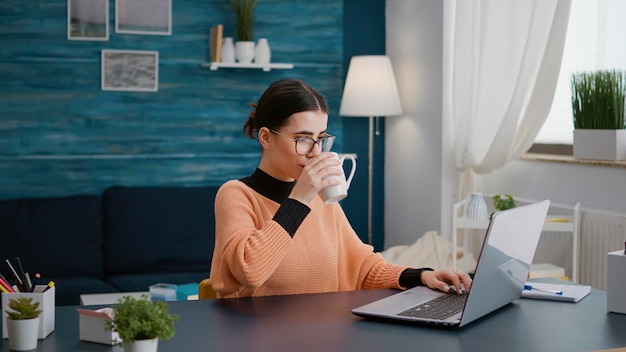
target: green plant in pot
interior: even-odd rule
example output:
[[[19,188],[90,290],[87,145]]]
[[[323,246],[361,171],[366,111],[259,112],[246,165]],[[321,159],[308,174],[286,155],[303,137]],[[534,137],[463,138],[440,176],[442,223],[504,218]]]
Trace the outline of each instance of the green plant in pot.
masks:
[[[494,208],[498,211],[501,211],[513,208],[517,205],[516,204],[514,198],[509,194],[507,194],[503,196],[499,194],[495,194],[492,198],[492,204]],[[490,213],[490,219],[493,215],[493,213]]]
[[[40,315],[42,311],[38,309],[40,304],[39,302],[33,302],[33,297],[23,296],[18,296],[9,300],[8,305],[6,323],[10,350],[21,351],[34,350],[37,346],[39,327]]]
[[[253,39],[254,15],[258,0],[229,0],[232,9],[235,15],[237,24],[236,31],[235,56],[238,62],[246,64],[250,63],[254,57],[254,43]]]
[[[158,346],[158,339],[165,340],[172,338],[175,333],[175,329],[174,325],[180,316],[168,312],[169,307],[167,303],[160,301],[153,302],[149,300],[149,296],[145,294],[138,299],[130,296],[123,296],[113,307],[114,313],[112,318],[105,323],[105,329],[108,331],[116,331],[121,339],[125,351],[156,351]]]
[[[625,109],[626,88],[624,72],[617,70],[598,70],[574,73],[571,78],[572,107],[574,130],[574,156],[578,158],[591,159],[619,160],[626,158],[626,126],[624,117]],[[619,141],[624,138],[623,142]]]

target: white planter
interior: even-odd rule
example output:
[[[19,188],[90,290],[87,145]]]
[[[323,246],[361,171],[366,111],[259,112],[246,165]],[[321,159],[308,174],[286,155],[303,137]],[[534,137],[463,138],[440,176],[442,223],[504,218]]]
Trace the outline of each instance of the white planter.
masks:
[[[27,351],[36,349],[38,340],[39,324],[40,317],[32,319],[20,320],[5,319],[7,327],[9,343],[9,349],[16,351]]]
[[[610,130],[588,129],[574,129],[573,154],[575,158],[582,159],[613,160],[626,160],[626,130]]]
[[[225,37],[227,38],[223,38],[221,56],[221,62],[228,63],[234,63],[235,61],[235,48],[234,44],[233,39],[232,37]]]
[[[250,64],[254,57],[255,47],[255,43],[252,41],[239,41],[235,43],[235,56],[238,62],[244,64]]]
[[[131,343],[124,342],[123,345],[124,352],[157,352],[159,338],[154,338],[154,339],[144,340],[137,340]]]
[[[266,38],[260,38],[257,43],[255,50],[254,58],[254,62],[258,64],[269,64],[271,59],[271,51],[270,47]]]

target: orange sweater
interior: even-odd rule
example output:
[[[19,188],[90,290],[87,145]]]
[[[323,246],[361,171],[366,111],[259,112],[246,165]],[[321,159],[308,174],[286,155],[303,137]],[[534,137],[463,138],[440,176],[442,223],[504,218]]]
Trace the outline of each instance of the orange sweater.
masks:
[[[210,276],[211,283],[221,298],[236,297],[330,292],[377,288],[401,288],[398,282],[400,274],[406,267],[385,262],[381,255],[373,252],[373,248],[360,240],[352,228],[339,204],[324,204],[318,195],[310,205],[310,213],[301,215],[303,219],[291,237],[287,230],[273,218],[282,205],[258,193],[240,180],[231,180],[220,187],[215,200],[216,240]],[[302,209],[307,209],[303,204],[290,199],[283,203],[283,210],[291,203]],[[300,222],[301,218],[289,216],[289,221]]]

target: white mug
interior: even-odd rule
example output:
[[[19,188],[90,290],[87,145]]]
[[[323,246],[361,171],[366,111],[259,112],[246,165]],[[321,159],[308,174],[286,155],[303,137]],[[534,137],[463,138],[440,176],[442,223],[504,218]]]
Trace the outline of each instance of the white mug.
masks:
[[[328,204],[336,202],[344,199],[347,195],[348,190],[353,177],[356,170],[356,161],[354,157],[348,154],[345,154],[340,157],[335,153],[335,158],[339,160],[343,163],[345,159],[350,159],[352,163],[351,170],[347,180],[343,171],[342,164],[336,167],[342,171],[341,175],[330,175],[325,178],[336,178],[341,181],[339,184],[327,187],[321,190],[319,193],[324,203]]]

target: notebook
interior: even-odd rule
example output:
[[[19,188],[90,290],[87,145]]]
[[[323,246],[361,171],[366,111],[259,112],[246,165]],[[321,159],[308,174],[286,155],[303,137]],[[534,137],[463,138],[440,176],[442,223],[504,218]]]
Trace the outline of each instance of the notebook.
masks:
[[[522,297],[527,298],[541,299],[562,301],[571,302],[577,302],[591,293],[591,286],[571,283],[556,283],[538,282],[532,281],[534,282],[526,282],[522,293]]]
[[[522,293],[545,221],[550,201],[543,201],[494,213],[487,229],[477,264],[471,289],[464,295],[435,291],[423,286],[419,286],[353,309],[352,313],[361,317],[386,321],[405,322],[448,328],[460,328],[508,304],[521,297]],[[417,316],[437,305],[442,300],[461,300],[447,304],[459,304],[459,311],[455,313],[446,313],[447,316],[437,318]],[[429,309],[413,308],[427,305]]]

